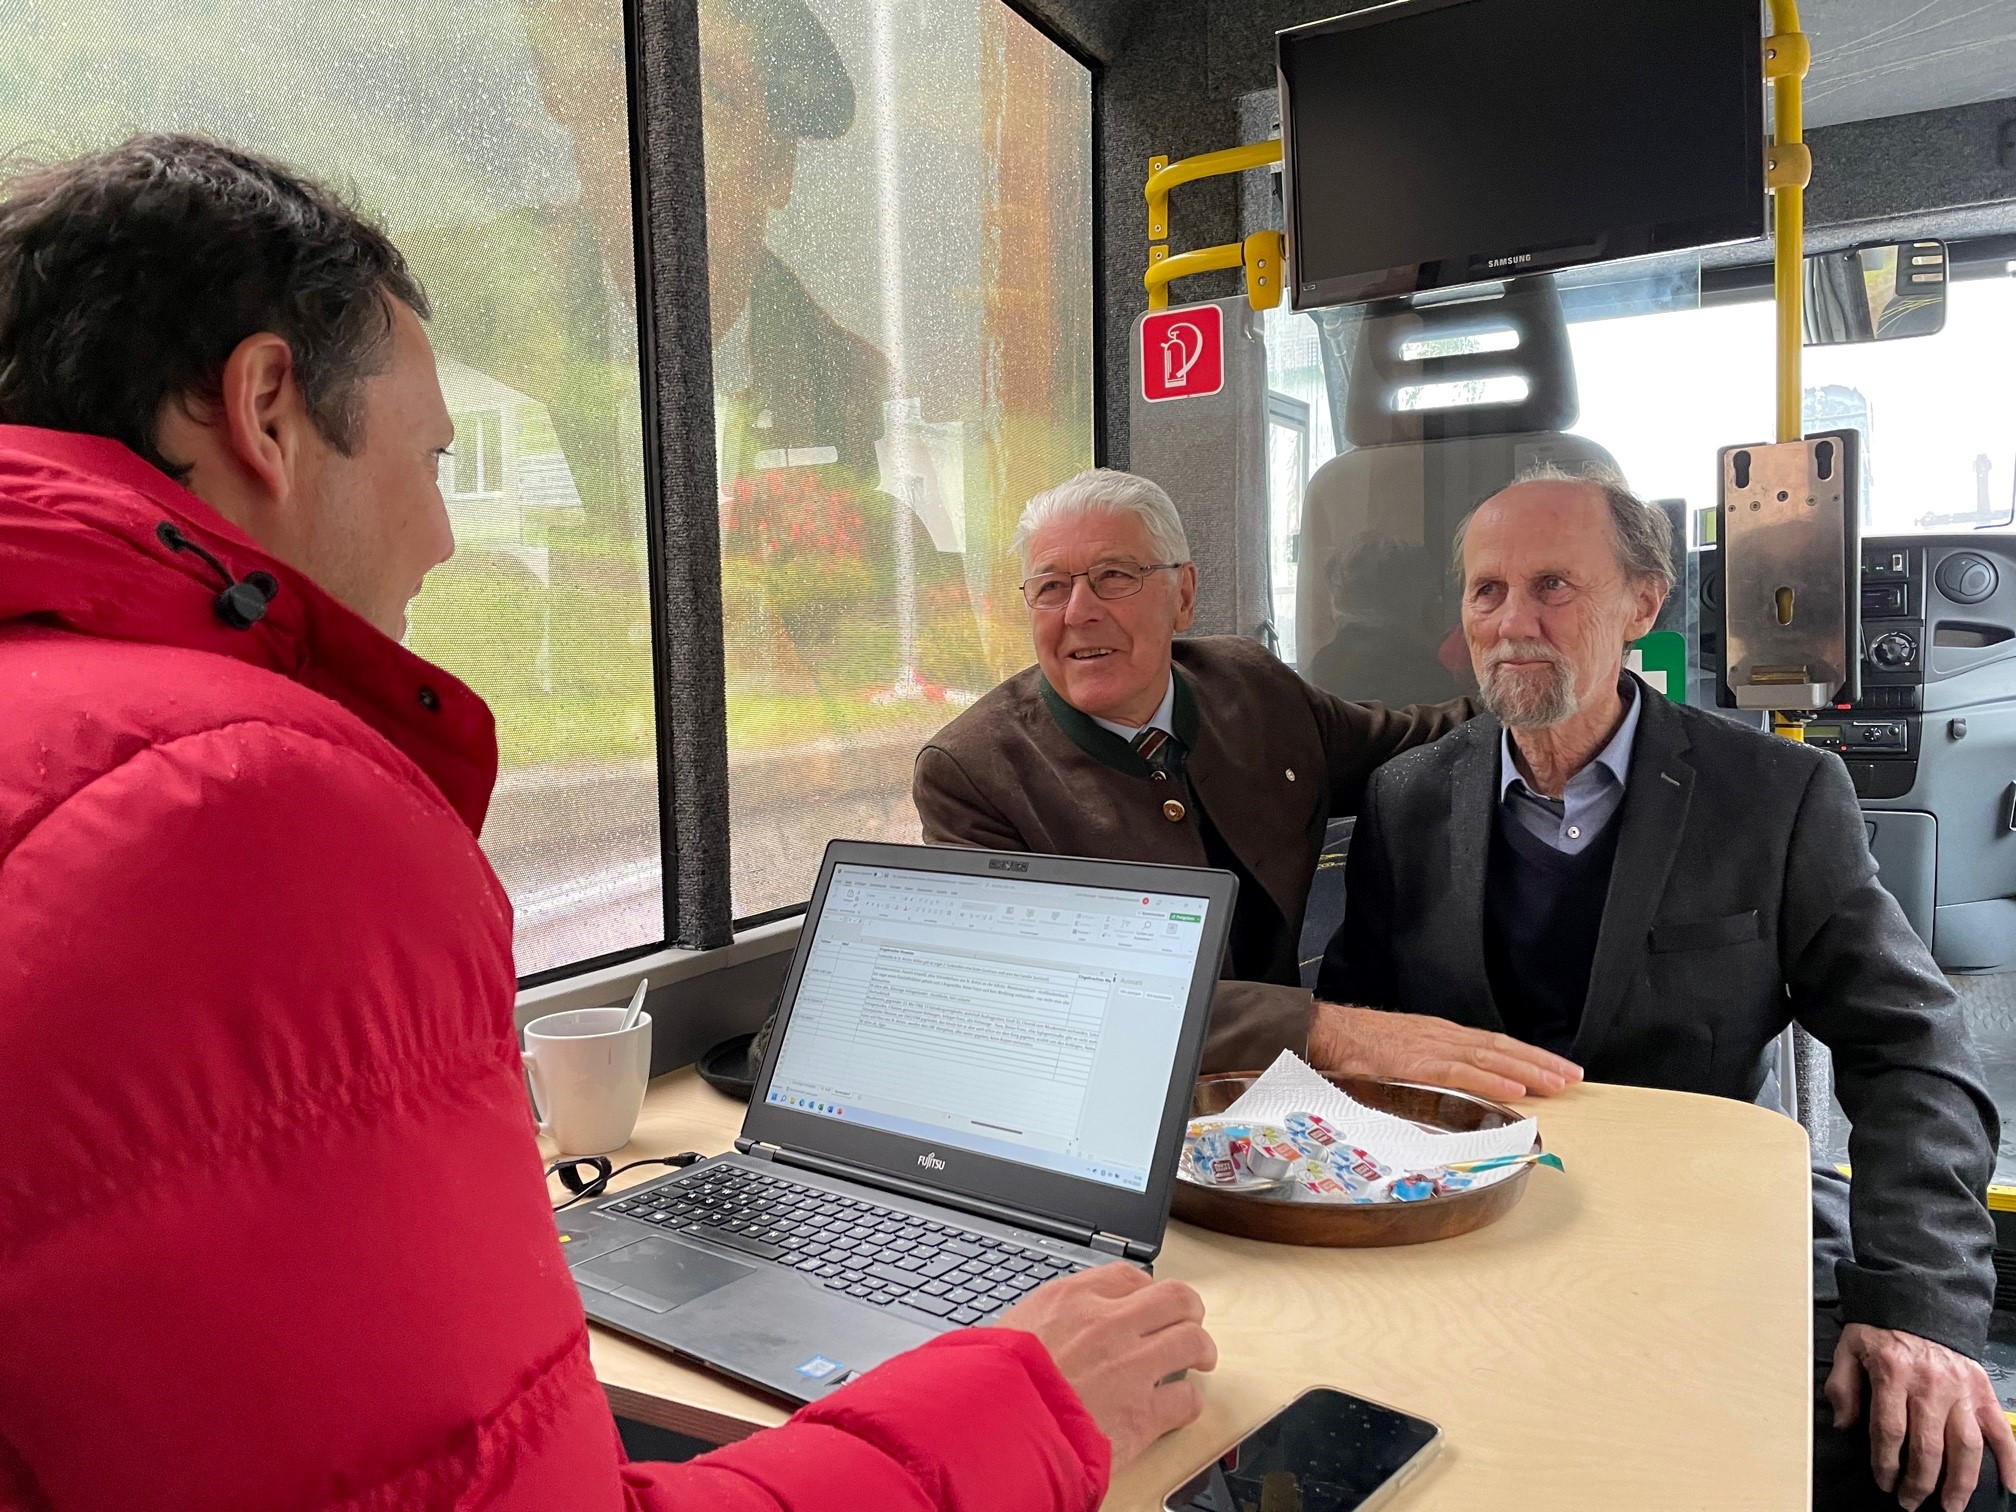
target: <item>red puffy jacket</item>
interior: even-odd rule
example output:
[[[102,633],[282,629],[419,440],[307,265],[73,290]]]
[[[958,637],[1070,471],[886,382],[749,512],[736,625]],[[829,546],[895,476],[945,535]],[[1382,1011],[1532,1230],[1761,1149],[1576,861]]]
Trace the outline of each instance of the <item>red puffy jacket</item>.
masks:
[[[478,697],[361,621],[120,445],[98,438],[0,426],[0,1509],[508,1508],[512,1509],[1089,1509],[1106,1485],[1108,1445],[1034,1337],[1002,1329],[956,1333],[874,1371],[781,1427],[683,1466],[624,1464],[550,1217],[512,1033],[511,907],[475,841],[496,770],[492,719]],[[282,588],[258,626],[234,631],[213,614],[214,573],[155,534],[169,520],[239,574],[263,568]]]

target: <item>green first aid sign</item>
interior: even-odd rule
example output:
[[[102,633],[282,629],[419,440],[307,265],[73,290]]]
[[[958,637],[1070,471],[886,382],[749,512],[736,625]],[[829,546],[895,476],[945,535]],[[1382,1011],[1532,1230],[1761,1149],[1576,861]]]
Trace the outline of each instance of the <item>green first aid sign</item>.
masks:
[[[1684,635],[1674,631],[1655,631],[1631,644],[1626,653],[1625,669],[1636,673],[1654,690],[1665,694],[1672,702],[1687,703],[1687,650]]]

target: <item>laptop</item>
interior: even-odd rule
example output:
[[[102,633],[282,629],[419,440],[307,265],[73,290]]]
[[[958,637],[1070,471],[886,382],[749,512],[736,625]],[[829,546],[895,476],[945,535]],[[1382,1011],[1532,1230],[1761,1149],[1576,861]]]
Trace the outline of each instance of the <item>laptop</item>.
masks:
[[[735,1151],[557,1215],[569,1264],[591,1319],[790,1401],[809,1403],[882,1361],[952,1329],[986,1322],[1046,1280],[1120,1258],[1148,1267],[1158,1254],[1237,883],[1223,871],[930,847],[834,841],[826,851]]]

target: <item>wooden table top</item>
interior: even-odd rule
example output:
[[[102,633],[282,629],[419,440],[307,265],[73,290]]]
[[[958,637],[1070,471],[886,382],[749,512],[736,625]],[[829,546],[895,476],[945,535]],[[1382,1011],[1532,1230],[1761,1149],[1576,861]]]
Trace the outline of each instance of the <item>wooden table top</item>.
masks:
[[[1807,1507],[1811,1408],[1810,1201],[1806,1134],[1793,1120],[1733,1101],[1635,1088],[1588,1086],[1527,1104],[1566,1171],[1535,1170],[1524,1201],[1499,1224],[1457,1239],[1406,1249],[1342,1251],[1266,1245],[1172,1224],[1155,1273],[1191,1283],[1204,1297],[1222,1363],[1204,1382],[1205,1414],[1115,1477],[1107,1512],[1155,1512],[1168,1490],[1310,1384],[1329,1384],[1439,1422],[1446,1438],[1438,1459],[1399,1498],[1406,1511]],[[725,1380],[591,1325],[593,1363],[616,1412],[695,1437],[724,1443],[785,1420],[786,1410]],[[627,1157],[730,1149],[744,1109],[706,1086],[689,1067],[654,1081]]]

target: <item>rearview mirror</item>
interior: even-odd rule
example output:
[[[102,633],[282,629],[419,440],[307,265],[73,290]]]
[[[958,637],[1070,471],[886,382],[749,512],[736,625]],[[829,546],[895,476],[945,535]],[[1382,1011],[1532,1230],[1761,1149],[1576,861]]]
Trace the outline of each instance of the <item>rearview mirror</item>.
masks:
[[[1916,241],[1828,253],[1805,258],[1804,341],[1807,346],[1859,343],[1938,334],[1943,328],[1946,308],[1947,256],[1943,241]]]

